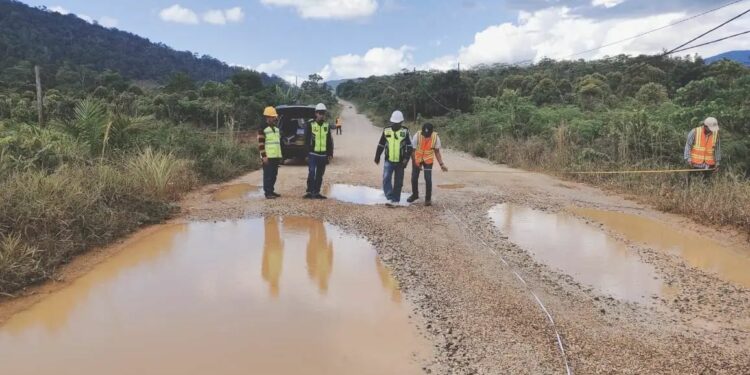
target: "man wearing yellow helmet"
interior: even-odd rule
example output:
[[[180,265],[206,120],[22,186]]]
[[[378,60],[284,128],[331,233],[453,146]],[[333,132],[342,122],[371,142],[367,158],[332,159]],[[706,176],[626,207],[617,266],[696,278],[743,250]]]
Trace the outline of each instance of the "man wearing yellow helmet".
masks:
[[[278,169],[283,159],[281,148],[281,136],[280,131],[276,125],[278,115],[274,107],[270,106],[265,108],[263,114],[266,121],[266,126],[260,129],[258,135],[258,145],[263,166],[263,188],[266,199],[274,199],[281,196],[275,192],[275,185],[278,173]]]

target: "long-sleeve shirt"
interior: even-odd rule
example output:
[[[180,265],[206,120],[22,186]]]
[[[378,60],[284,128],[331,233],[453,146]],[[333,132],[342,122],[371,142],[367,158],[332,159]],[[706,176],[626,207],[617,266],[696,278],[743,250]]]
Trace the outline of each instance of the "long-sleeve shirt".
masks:
[[[690,159],[692,148],[695,143],[696,135],[695,128],[688,133],[687,139],[684,150],[684,160],[689,161]],[[716,140],[716,145],[714,149],[714,158],[716,162],[716,165],[719,165],[721,158],[721,140],[720,138]]]
[[[264,129],[269,126],[267,125],[263,125],[259,130],[257,138],[258,142],[258,150],[259,148],[261,158],[265,158],[266,156],[265,145],[265,134]],[[273,129],[278,132],[279,128],[274,126]]]
[[[406,131],[406,136],[403,141],[402,139],[400,158],[399,162],[403,162],[409,159],[413,150],[413,147],[410,134],[408,128],[402,127],[398,130],[400,131],[402,129]],[[386,152],[386,155],[388,155],[388,143],[385,136],[385,130],[381,135],[376,151],[375,159],[379,160],[383,152]],[[391,128],[392,130],[392,126],[385,129]]]
[[[330,126],[329,127],[329,131],[327,132],[326,147],[326,155],[314,152],[315,141],[314,136],[312,132],[312,126],[311,126],[314,121],[310,122],[306,128],[305,133],[305,143],[308,153],[321,156],[326,156],[333,157],[334,151],[334,144]],[[323,125],[320,122],[319,125]]]

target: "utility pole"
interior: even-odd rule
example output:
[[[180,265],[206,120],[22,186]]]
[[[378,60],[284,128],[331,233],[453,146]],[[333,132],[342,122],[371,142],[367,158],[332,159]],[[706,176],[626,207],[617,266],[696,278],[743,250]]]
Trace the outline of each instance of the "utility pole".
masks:
[[[38,118],[39,126],[42,127],[44,126],[43,105],[42,87],[41,82],[40,72],[40,68],[37,64],[35,67],[36,86]]]

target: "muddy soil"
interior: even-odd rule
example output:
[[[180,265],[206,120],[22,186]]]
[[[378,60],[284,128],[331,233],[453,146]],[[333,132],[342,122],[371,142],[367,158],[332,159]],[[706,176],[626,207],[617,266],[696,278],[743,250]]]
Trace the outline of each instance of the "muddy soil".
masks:
[[[322,219],[370,241],[399,284],[402,297],[414,306],[413,321],[432,343],[435,356],[423,364],[425,373],[466,374],[560,374],[569,373],[750,374],[750,288],[694,263],[678,251],[668,251],[629,237],[609,223],[577,213],[575,207],[626,213],[654,220],[679,233],[700,232],[701,237],[731,249],[740,260],[750,257],[750,248],[741,234],[725,228],[708,232],[686,218],[664,214],[589,186],[501,166],[457,152],[443,152],[449,169],[494,172],[434,172],[434,184],[448,186],[434,189],[433,207],[424,207],[419,201],[407,207],[392,208],[343,200],[303,201],[307,171],[305,166],[282,166],[276,190],[284,197],[271,201],[244,196],[233,199],[215,199],[213,193],[222,189],[218,186],[207,187],[190,195],[183,203],[183,220],[219,221],[249,217],[302,216]],[[565,214],[615,243],[628,258],[649,269],[648,274],[660,289],[631,298],[597,286],[593,280],[555,263],[555,258],[542,258],[491,218],[489,212],[500,204],[508,204],[554,215]],[[347,133],[335,137],[336,155],[325,176],[326,192],[335,184],[379,188],[383,168],[372,163],[380,131],[346,102],[341,116]],[[30,302],[33,298],[0,305],[0,322]],[[225,185],[261,186],[261,172],[253,172]],[[408,170],[404,191],[410,192]]]

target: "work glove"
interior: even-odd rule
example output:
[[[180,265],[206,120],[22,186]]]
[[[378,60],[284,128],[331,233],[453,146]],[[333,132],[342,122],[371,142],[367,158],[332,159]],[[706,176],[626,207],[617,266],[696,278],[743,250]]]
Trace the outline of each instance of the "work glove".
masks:
[[[377,157],[374,159],[375,164],[378,165],[379,165],[380,161],[380,159],[381,158]]]

